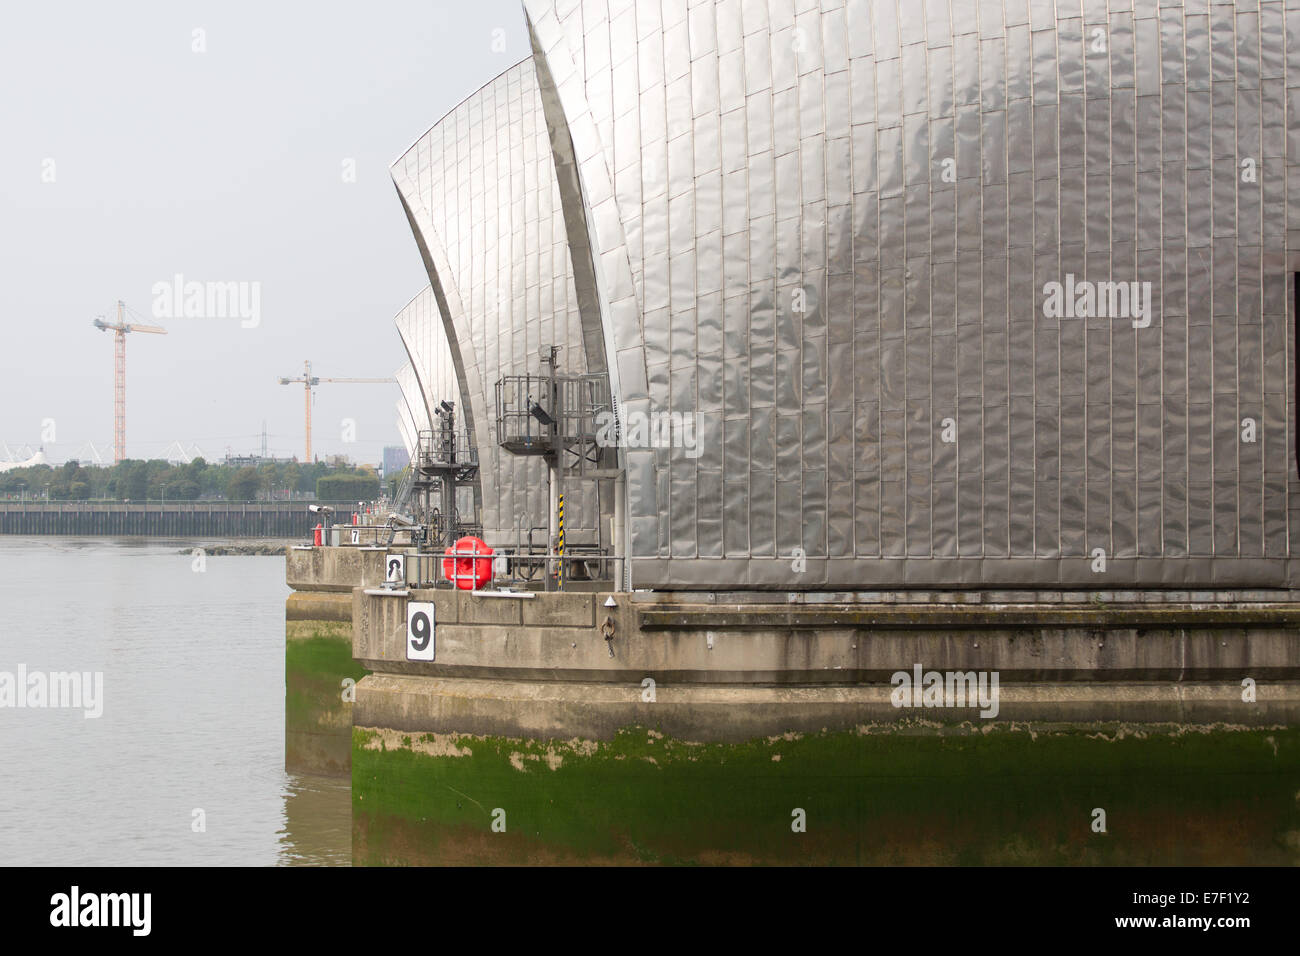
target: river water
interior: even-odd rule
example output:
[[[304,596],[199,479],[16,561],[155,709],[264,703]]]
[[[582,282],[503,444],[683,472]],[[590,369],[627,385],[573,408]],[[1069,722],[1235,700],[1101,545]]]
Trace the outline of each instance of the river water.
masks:
[[[201,563],[177,552],[191,540],[98,539],[0,536],[0,681],[5,673],[102,672],[102,715],[88,718],[84,708],[0,707],[0,865],[243,865],[350,864],[350,780],[285,773],[285,586],[283,557],[207,556]]]

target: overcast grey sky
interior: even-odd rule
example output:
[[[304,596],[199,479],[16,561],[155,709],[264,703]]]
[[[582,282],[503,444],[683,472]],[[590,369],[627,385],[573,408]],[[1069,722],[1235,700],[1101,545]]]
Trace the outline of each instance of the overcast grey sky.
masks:
[[[104,2],[5,4],[0,35],[0,386],[0,441],[41,446],[42,421],[53,418],[56,442],[43,444],[52,461],[64,461],[92,440],[111,462],[113,415],[113,337],[90,324],[122,298],[144,321],[166,326],[168,336],[127,335],[127,452],[132,458],[158,457],[173,440],[199,444],[210,459],[257,449],[264,418],[272,453],[302,455],[303,386],[280,386],[277,377],[300,375],[306,358],[320,377],[390,376],[406,359],[391,319],[427,281],[387,169],[400,153],[460,100],[529,53],[520,0],[342,3],[304,2]],[[401,444],[395,422],[396,385],[320,385],[314,408],[314,451],[377,462],[383,444]],[[152,318],[153,286],[180,274],[188,281],[260,282],[260,324],[246,329],[238,318]],[[356,422],[356,444],[344,444],[341,421]],[[355,183],[343,181],[347,160],[355,160]]]

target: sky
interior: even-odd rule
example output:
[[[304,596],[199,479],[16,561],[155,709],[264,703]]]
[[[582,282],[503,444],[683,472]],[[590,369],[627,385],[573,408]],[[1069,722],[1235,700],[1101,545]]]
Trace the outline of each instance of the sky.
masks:
[[[390,377],[407,360],[392,318],[428,282],[388,168],[418,137],[464,98],[529,53],[521,0],[334,2],[97,3],[6,4],[0,38],[0,419],[0,456],[41,447],[52,462],[89,457],[89,442],[111,463],[113,427],[113,335],[91,325],[98,315],[114,321],[118,299],[127,303],[129,321],[166,327],[167,335],[127,334],[127,457],[160,458],[173,442],[198,446],[209,460],[260,451],[264,421],[269,454],[303,456],[303,385],[278,385],[278,377],[301,376],[306,359],[320,377]],[[314,388],[313,452],[378,463],[384,446],[401,444],[396,422],[397,385],[334,383]],[[174,286],[178,275],[183,283],[238,283],[244,309],[209,301],[170,304],[158,285]]]

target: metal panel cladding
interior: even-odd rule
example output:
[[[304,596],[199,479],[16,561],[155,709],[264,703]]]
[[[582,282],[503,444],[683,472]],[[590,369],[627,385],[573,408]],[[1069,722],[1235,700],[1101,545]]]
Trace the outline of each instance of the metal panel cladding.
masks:
[[[410,367],[419,387],[410,398],[419,400],[421,407],[415,418],[420,430],[432,430],[436,421],[435,410],[443,400],[457,405],[456,417],[459,428],[464,429],[463,392],[457,375],[442,316],[431,287],[425,287],[395,316],[395,324],[410,361]]]
[[[405,449],[409,458],[413,460],[417,446],[416,433],[410,415],[410,410],[403,399],[398,401],[396,408],[398,429]]]
[[[546,122],[541,106],[531,58],[511,68],[465,100],[423,135],[392,167],[393,177],[424,259],[462,393],[466,422],[479,453],[483,524],[489,543],[509,543],[531,526],[547,526],[547,473],[542,460],[511,455],[498,447],[495,432],[495,385],[501,376],[539,371],[542,346],[561,345],[560,370],[575,373],[587,371],[581,322]],[[595,490],[572,481],[566,489],[566,535],[581,540],[596,534]]]
[[[1292,85],[1300,86],[1300,11],[1275,0],[1234,4],[1199,0],[821,0],[524,0],[549,120],[570,135],[554,137],[558,158],[577,169],[565,202],[580,203],[602,308],[613,386],[625,413],[692,413],[699,447],[627,449],[628,508],[636,586],[870,589],[914,585],[1212,586],[1289,584],[1297,545],[1293,277],[1300,206]]]
[[[414,367],[408,363],[397,371],[395,377],[402,395],[397,404],[397,412],[398,426],[409,457],[414,461],[419,431],[431,429],[425,403],[425,399]]]

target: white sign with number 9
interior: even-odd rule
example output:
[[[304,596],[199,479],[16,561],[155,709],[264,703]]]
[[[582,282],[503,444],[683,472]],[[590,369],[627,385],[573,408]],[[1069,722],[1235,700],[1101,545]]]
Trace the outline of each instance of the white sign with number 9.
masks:
[[[433,602],[407,602],[407,617],[408,623],[406,641],[406,655],[408,660],[431,662],[435,660],[435,611]]]

